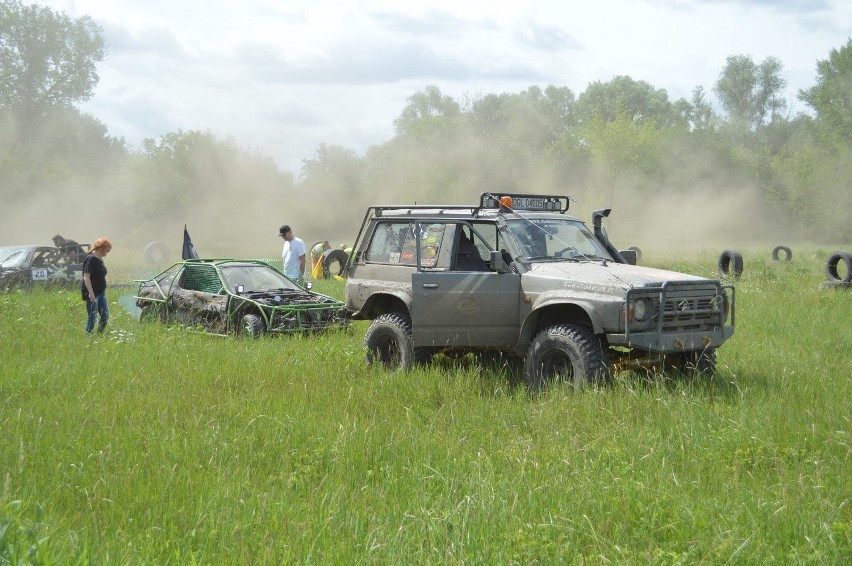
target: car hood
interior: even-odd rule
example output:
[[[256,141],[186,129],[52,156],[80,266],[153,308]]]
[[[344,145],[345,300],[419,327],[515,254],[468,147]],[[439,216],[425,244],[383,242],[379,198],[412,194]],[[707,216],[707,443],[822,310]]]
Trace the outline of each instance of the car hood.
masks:
[[[630,288],[649,286],[656,286],[667,281],[706,281],[707,278],[672,271],[612,262],[592,261],[576,262],[562,261],[564,262],[535,263],[524,277],[540,280],[548,286],[552,286],[552,280],[560,280],[559,288],[569,288],[576,287],[588,290],[592,289],[621,295]]]
[[[20,272],[25,271],[29,268],[18,266],[16,267],[0,267],[0,276],[7,275]]]

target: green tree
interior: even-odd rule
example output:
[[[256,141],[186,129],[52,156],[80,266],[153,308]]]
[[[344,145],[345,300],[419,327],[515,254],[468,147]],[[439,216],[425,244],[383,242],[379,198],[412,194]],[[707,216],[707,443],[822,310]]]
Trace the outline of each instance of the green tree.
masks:
[[[702,134],[711,133],[715,131],[717,126],[717,117],[714,112],[710,103],[707,101],[705,92],[703,86],[698,86],[693,89],[692,95],[690,100],[680,99],[673,104],[673,109],[680,117],[682,121],[688,124],[690,131]]]
[[[654,120],[661,127],[677,122],[679,118],[668,99],[668,93],[663,89],[656,89],[645,81],[637,81],[628,76],[617,76],[608,82],[593,81],[578,98],[576,104],[576,113],[580,123],[599,119],[609,123],[624,118],[639,124]]]
[[[105,56],[105,46],[100,27],[87,15],[75,20],[65,15],[37,5],[24,6],[19,0],[5,0],[0,5],[0,108],[17,108],[27,119],[42,115],[52,107],[67,106],[90,99],[99,79],[95,67]]]
[[[442,94],[438,86],[430,85],[423,90],[409,97],[408,102],[401,114],[394,122],[396,132],[401,135],[410,134],[429,126],[436,121],[440,124],[442,118],[451,119],[459,116],[460,108],[457,102],[451,97]]]
[[[832,139],[845,144],[852,142],[852,38],[842,48],[830,50],[828,59],[817,61],[817,84],[808,89],[799,91],[799,98],[806,103],[815,111],[818,128]]]
[[[787,105],[782,92],[787,83],[781,76],[783,66],[779,59],[767,56],[758,66],[749,55],[732,55],[727,58],[726,63],[714,87],[714,92],[718,97],[731,122],[738,124],[753,131],[757,130],[762,126],[781,117]]]

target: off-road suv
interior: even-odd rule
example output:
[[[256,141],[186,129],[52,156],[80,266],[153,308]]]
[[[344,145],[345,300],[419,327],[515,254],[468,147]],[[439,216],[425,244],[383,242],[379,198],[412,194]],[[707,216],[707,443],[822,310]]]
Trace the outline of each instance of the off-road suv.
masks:
[[[606,381],[617,370],[642,367],[668,368],[712,374],[715,370],[716,348],[734,334],[734,288],[715,280],[635,265],[636,250],[619,252],[609,241],[600,223],[610,210],[595,211],[592,231],[580,220],[567,214],[570,200],[567,196],[483,193],[478,206],[369,206],[346,267],[346,304],[353,318],[372,320],[364,339],[368,362],[403,369],[428,361],[434,353],[493,355],[524,361],[524,375],[529,388],[537,391],[556,379],[579,387],[585,383]]]

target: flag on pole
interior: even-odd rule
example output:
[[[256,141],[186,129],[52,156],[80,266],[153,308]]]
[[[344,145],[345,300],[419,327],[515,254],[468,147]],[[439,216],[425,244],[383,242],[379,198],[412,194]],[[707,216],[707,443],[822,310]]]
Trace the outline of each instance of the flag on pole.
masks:
[[[186,224],[184,228],[183,244],[182,255],[182,259],[186,260],[189,259],[200,258],[194,246],[188,233]]]

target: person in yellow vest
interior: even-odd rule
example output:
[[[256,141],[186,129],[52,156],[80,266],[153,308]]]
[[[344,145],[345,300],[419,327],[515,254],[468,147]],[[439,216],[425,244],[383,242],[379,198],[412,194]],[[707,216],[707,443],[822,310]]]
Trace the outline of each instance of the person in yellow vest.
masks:
[[[326,250],[330,249],[330,244],[328,240],[319,242],[312,248],[311,253],[311,265],[313,270],[317,263],[321,261],[323,254]]]
[[[312,270],[311,268],[312,277],[314,280],[323,278],[322,265],[323,253],[330,248],[330,244],[327,240],[325,241],[319,242],[312,248],[310,253]]]

